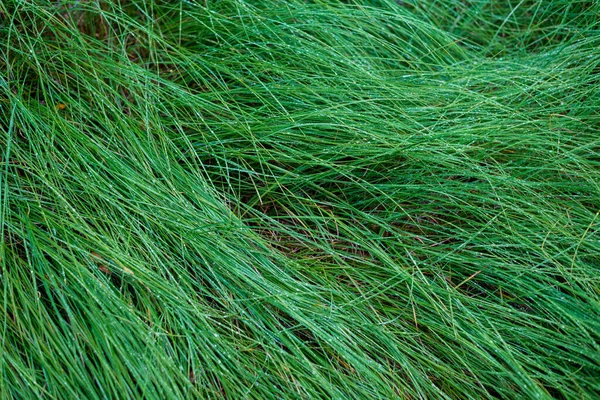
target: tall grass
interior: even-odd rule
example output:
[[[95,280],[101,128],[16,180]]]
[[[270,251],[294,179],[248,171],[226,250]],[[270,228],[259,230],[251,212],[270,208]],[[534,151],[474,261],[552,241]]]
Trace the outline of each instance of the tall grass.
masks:
[[[593,398],[600,394],[600,37],[596,2],[564,1],[262,1],[9,0],[0,4],[0,213],[1,323],[0,392],[4,398],[521,398]]]

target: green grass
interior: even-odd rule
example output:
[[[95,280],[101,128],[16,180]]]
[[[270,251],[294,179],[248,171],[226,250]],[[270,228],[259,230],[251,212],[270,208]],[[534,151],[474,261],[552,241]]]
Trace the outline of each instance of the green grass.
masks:
[[[10,0],[0,3],[0,350],[0,395],[4,398],[200,398],[311,399],[542,398],[593,399],[600,395],[600,27],[597,2],[559,1],[262,1]]]

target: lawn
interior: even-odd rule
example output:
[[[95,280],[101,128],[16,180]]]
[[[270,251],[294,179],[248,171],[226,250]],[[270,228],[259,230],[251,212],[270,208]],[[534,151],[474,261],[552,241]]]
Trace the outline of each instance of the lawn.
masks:
[[[592,399],[600,397],[600,3],[587,1],[471,0],[288,0],[3,0],[0,11],[0,397],[22,399],[393,399]]]

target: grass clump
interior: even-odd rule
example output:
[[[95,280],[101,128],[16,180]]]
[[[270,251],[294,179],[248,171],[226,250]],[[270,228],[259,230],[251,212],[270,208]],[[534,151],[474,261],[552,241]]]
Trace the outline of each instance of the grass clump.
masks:
[[[600,394],[600,227],[599,6],[592,2],[394,1],[91,1],[75,0],[26,2],[9,0],[0,5],[0,129],[1,324],[0,393],[10,398],[591,398]]]

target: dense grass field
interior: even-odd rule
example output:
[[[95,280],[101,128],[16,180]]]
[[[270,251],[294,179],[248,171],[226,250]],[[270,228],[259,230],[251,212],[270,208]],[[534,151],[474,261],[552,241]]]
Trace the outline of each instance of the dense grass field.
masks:
[[[592,1],[440,0],[288,0],[164,0],[2,0],[0,8],[0,397],[20,399],[247,399],[594,399],[600,396],[600,3]]]

